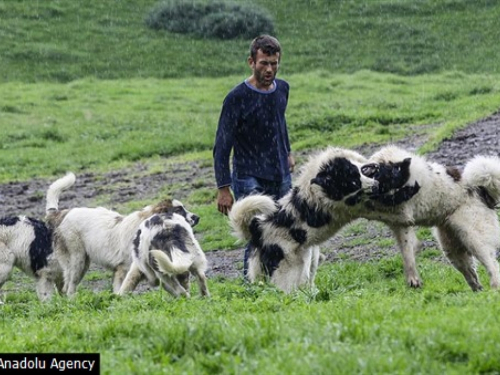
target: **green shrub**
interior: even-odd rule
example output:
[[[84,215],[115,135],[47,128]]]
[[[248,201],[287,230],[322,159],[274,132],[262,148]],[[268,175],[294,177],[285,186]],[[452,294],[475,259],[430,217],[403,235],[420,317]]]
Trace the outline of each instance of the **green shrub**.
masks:
[[[197,35],[196,37],[225,39],[246,38],[252,38],[263,33],[274,34],[273,20],[262,10],[252,6],[219,1],[208,3],[192,2],[187,3],[180,0],[172,0],[166,2],[162,2],[152,9],[146,19],[147,26],[155,30],[165,30],[176,33]]]

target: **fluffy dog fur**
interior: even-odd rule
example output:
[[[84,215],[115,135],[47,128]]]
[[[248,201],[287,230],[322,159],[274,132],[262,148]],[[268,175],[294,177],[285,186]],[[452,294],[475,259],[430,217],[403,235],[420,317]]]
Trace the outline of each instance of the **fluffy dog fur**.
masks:
[[[399,167],[404,160],[411,159],[409,173],[400,180],[391,178],[393,191],[385,191],[382,195],[386,194],[393,197],[401,191],[414,191],[416,186],[418,192],[404,201],[377,199],[376,203],[366,206],[369,210],[361,216],[365,218],[379,220],[387,224],[394,232],[403,256],[404,266],[407,282],[413,286],[420,286],[421,282],[415,263],[416,237],[412,226],[434,227],[434,231],[440,246],[450,261],[464,276],[473,291],[482,290],[475,267],[474,257],[485,266],[489,275],[491,288],[497,289],[500,284],[499,266],[495,256],[500,247],[500,230],[497,214],[494,208],[500,198],[500,157],[477,156],[466,164],[462,175],[456,170],[451,170],[440,164],[429,162],[424,158],[394,146],[390,146],[382,149],[370,158],[370,162],[362,168],[363,173],[380,180],[387,176],[387,170],[393,176],[401,176],[400,171],[393,166]],[[380,198],[380,187],[374,189],[374,195]],[[378,167],[387,169],[381,173]]]
[[[207,267],[207,261],[204,253],[195,237],[191,226],[182,215],[175,214],[156,214],[142,222],[135,236],[132,254],[133,262],[118,294],[123,294],[134,290],[140,273],[144,274],[152,285],[156,285],[159,279],[162,283],[162,287],[176,297],[181,295],[190,297],[190,275],[192,274],[198,279],[201,296],[210,297],[205,274]]]
[[[351,209],[362,201],[364,192],[371,191],[377,182],[360,174],[360,167],[368,161],[363,156],[353,151],[332,147],[311,157],[307,163],[302,167],[293,189],[276,203],[270,197],[263,195],[251,195],[236,202],[231,209],[229,217],[235,236],[251,243],[253,250],[249,258],[249,280],[254,281],[264,275],[281,290],[289,292],[303,285],[313,285],[319,258],[319,245],[332,236],[342,227],[357,217],[351,214]]]
[[[50,186],[47,193],[46,218],[48,225],[54,232],[54,250],[63,270],[64,280],[63,292],[69,295],[74,294],[78,285],[88,269],[90,260],[113,271],[113,292],[118,292],[132,261],[130,249],[135,234],[141,222],[151,216],[158,213],[178,213],[183,215],[190,221],[198,220],[196,216],[186,211],[181,203],[176,200],[165,200],[155,205],[145,207],[126,216],[105,208],[74,208],[60,211],[58,207],[59,197],[62,191],[72,186],[75,181],[75,176],[72,172],[56,181]]]
[[[60,289],[62,288],[62,271],[53,253],[51,243],[51,232],[42,221],[32,218],[24,216],[16,216],[0,218],[0,288],[7,281],[14,267],[17,267],[28,275],[36,279],[36,289],[38,297],[41,301],[46,301],[52,296],[56,286]]]

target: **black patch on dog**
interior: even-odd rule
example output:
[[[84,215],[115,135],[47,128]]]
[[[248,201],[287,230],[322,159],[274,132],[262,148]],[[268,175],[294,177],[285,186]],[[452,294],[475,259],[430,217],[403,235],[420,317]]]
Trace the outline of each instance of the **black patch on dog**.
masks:
[[[154,215],[147,220],[145,224],[146,227],[149,228],[152,226],[161,226],[163,223],[163,219],[160,215],[156,214],[157,215]],[[172,217],[172,214],[163,214],[162,216],[168,219]]]
[[[280,207],[280,208],[274,215],[271,219],[274,224],[279,227],[290,228],[294,225],[296,220],[295,219],[293,215]]]
[[[349,197],[345,200],[345,204],[348,206],[353,206],[361,202],[363,197],[364,193],[363,191],[360,191],[354,195]]]
[[[318,207],[313,207],[309,205],[307,201],[299,196],[298,192],[298,188],[294,188],[291,199],[291,203],[298,213],[301,220],[307,223],[307,225],[313,228],[317,228],[328,225],[332,219],[331,215],[327,212],[323,211]]]
[[[34,231],[35,237],[29,248],[30,265],[33,272],[36,274],[36,272],[44,267],[46,267],[48,263],[47,258],[52,252],[52,233],[42,221],[32,218],[27,218]]]
[[[16,216],[12,217],[4,217],[0,219],[0,225],[7,226],[13,226],[17,224],[20,220],[20,218]]]
[[[367,164],[361,167],[361,172],[366,176],[374,179],[380,183],[372,188],[373,194],[378,195],[386,194],[392,190],[401,188],[410,178],[410,172],[411,158],[407,158],[400,162],[393,162],[374,164]]]
[[[291,236],[297,243],[302,244],[304,244],[307,240],[307,231],[306,231],[302,229],[295,229],[293,228],[289,230],[290,237]]]
[[[462,176],[460,170],[455,167],[446,167],[446,173],[451,177],[452,177],[455,182],[456,182],[460,181]]]
[[[176,225],[170,230],[165,230],[161,231],[154,236],[151,241],[150,248],[151,249],[161,250],[165,252],[172,261],[172,249],[175,247],[183,252],[188,253],[189,251],[186,246],[186,241],[189,237],[189,233],[185,228],[180,225]]]
[[[260,256],[260,260],[263,266],[265,274],[271,277],[276,269],[278,268],[279,264],[284,258],[284,252],[282,248],[278,245],[267,245],[261,248]]]
[[[339,201],[351,194],[356,192],[362,188],[361,175],[358,168],[346,158],[341,157],[337,157],[322,166],[319,173],[309,183],[321,186],[326,195],[332,200]]]
[[[408,185],[396,190],[393,194],[387,194],[377,195],[371,194],[370,198],[380,203],[385,206],[394,207],[403,203],[409,200],[416,194],[417,194],[420,189],[420,185],[416,181],[415,185]]]
[[[483,202],[488,208],[492,209],[496,209],[496,205],[497,203],[494,199],[489,193],[485,187],[481,186],[480,186],[476,188],[476,190],[479,196]]]
[[[133,249],[135,254],[138,259],[139,257],[139,247],[140,241],[141,229],[140,229],[138,230],[137,230],[136,234],[133,240]],[[145,224],[147,228],[148,226],[148,222]]]
[[[156,260],[150,252],[148,257],[149,259],[149,264],[155,271],[160,272],[158,265],[156,261]]]
[[[251,234],[251,239],[250,241],[253,246],[259,248],[262,246],[262,231],[260,227],[260,223],[259,219],[255,218],[253,218],[249,226],[249,230]]]

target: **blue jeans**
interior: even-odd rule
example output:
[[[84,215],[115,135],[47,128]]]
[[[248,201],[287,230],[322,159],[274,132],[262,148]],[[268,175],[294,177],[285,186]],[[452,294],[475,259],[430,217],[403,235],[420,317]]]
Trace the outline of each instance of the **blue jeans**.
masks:
[[[259,193],[271,196],[276,201],[288,193],[292,186],[291,175],[287,175],[282,181],[273,181],[251,176],[239,176],[233,173],[232,186],[233,191],[236,201],[246,196]],[[244,256],[244,262],[243,275],[245,280],[247,280],[248,268],[248,261],[251,250],[251,244],[248,244],[245,249]]]

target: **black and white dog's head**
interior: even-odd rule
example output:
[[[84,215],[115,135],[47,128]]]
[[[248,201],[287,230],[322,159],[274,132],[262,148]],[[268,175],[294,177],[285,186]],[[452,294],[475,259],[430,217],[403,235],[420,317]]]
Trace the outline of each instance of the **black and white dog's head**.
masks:
[[[375,179],[365,176],[360,171],[360,166],[354,163],[347,158],[343,157],[334,157],[322,165],[318,174],[310,181],[311,185],[316,185],[320,186],[324,195],[329,199],[336,201],[343,201],[348,205],[353,205],[359,202],[363,193],[373,190],[378,183]]]
[[[407,183],[410,177],[410,172],[411,158],[406,158],[400,162],[374,163],[365,164],[361,168],[362,174],[379,182],[378,186],[374,186],[373,192],[379,194],[384,194],[396,189],[403,187],[404,184]]]
[[[176,214],[181,216],[193,227],[198,224],[200,218],[195,214],[187,210],[182,203],[178,200],[172,200],[168,199],[163,201],[159,204],[153,209],[153,213],[162,214]]]
[[[370,199],[375,200],[387,206],[395,206],[405,202],[412,198],[420,189],[420,185],[416,181],[414,185],[406,185],[410,178],[411,174],[411,158],[406,158],[399,162],[371,163],[366,164],[361,167],[362,174],[379,182],[378,185],[374,186],[370,194]]]

